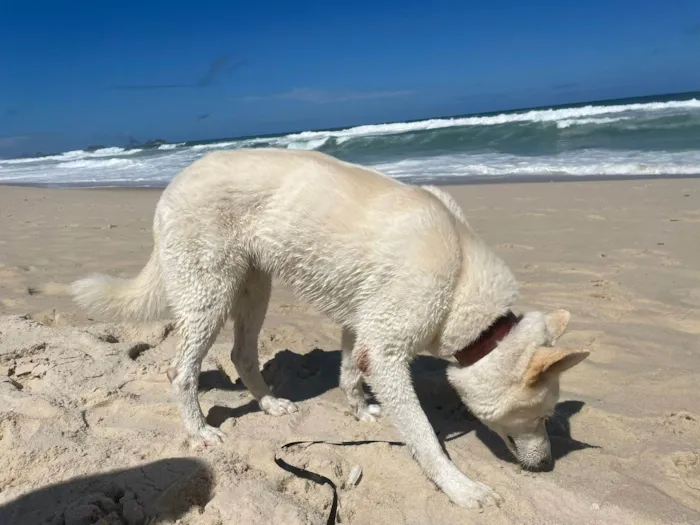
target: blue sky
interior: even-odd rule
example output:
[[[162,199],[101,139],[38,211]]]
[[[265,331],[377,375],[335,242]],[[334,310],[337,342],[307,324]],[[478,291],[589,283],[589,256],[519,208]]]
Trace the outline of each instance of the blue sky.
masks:
[[[700,2],[696,0],[578,0],[400,1],[295,1],[145,2],[63,2],[2,0],[0,12],[0,156],[83,147],[88,144],[124,143],[128,136],[176,141],[360,124],[579,101],[700,89]]]

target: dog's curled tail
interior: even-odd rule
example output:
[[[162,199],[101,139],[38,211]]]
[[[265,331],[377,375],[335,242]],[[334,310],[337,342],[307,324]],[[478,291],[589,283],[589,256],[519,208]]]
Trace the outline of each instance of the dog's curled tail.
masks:
[[[158,254],[158,250],[156,245],[147,263],[140,273],[134,279],[123,279],[99,274],[90,276],[75,282],[71,285],[71,292],[76,303],[88,312],[99,314],[126,321],[146,321],[156,319],[164,313],[166,305]]]

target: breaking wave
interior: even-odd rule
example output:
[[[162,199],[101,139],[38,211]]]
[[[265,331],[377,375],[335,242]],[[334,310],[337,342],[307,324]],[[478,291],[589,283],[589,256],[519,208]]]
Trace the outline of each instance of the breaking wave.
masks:
[[[165,144],[154,147],[132,148],[110,147],[90,151],[80,150],[32,158],[0,159],[0,182],[33,183],[64,185],[164,185],[183,168],[211,150],[269,147],[320,151],[348,161],[371,165],[397,178],[423,180],[451,177],[518,175],[668,175],[700,173],[700,99],[689,98],[685,100],[636,100],[456,117],[358,126],[341,129],[309,131],[272,136]]]

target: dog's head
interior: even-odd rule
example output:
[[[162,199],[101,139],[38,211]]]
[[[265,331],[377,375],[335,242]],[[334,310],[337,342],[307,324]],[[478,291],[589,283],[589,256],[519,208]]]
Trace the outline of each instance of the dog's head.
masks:
[[[551,448],[545,425],[545,420],[553,415],[559,395],[559,379],[561,374],[582,361],[589,355],[588,351],[554,348],[555,341],[565,332],[571,314],[564,310],[558,310],[546,315],[540,312],[528,312],[491,354],[469,367],[450,367],[448,374],[450,382],[472,413],[482,422],[499,435],[522,466],[532,470],[542,470],[551,464]]]

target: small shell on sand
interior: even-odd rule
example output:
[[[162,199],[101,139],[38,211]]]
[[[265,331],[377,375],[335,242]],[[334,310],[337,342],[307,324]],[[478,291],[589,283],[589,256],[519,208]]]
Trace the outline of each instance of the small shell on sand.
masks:
[[[359,465],[355,465],[351,470],[345,483],[345,488],[353,488],[358,484],[360,479],[362,475],[362,467]]]

